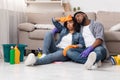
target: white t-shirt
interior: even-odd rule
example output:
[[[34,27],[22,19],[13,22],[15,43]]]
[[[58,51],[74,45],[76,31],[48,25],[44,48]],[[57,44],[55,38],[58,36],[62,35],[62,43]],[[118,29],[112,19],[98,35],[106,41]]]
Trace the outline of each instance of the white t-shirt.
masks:
[[[72,34],[70,33],[66,35],[61,39],[61,41],[57,46],[57,47],[62,48],[63,48],[63,49],[69,45],[73,44],[72,43]]]
[[[82,34],[85,42],[85,46],[88,47],[92,45],[95,41],[95,38],[90,30],[89,25],[85,26],[83,28],[83,33]]]

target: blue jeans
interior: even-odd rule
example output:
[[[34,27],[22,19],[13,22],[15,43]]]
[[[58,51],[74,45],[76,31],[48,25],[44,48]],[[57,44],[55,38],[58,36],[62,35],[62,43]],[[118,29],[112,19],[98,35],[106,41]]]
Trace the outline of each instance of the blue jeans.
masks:
[[[63,53],[63,49],[57,48],[55,44],[55,40],[52,32],[47,32],[44,38],[43,49],[43,53],[47,54],[46,55],[46,56],[40,59],[37,59],[36,63],[34,64],[37,65],[47,64],[57,61],[67,61],[70,59],[68,57],[64,57],[62,53]]]
[[[73,49],[71,49],[67,51],[67,55],[72,61],[83,64],[86,62],[87,58],[87,57],[82,58],[80,55],[80,52]],[[95,57],[97,57],[96,62],[100,61],[99,60],[103,61],[106,57],[107,53],[106,54],[106,49],[104,47],[100,46],[99,46],[95,48],[94,51],[95,52],[97,56]]]

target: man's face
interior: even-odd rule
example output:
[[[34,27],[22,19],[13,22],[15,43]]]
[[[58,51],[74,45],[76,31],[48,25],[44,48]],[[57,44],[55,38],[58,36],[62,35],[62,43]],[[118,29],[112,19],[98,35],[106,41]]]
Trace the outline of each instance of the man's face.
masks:
[[[78,23],[82,25],[84,24],[85,18],[84,14],[80,13],[78,13],[75,17],[75,18],[77,22]]]

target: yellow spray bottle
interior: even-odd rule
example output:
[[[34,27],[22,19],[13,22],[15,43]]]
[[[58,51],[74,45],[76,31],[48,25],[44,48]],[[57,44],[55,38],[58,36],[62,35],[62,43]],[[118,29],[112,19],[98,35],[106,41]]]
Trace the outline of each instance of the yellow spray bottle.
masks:
[[[42,52],[40,48],[38,48],[38,53],[37,57],[40,58],[41,58],[42,54]]]
[[[17,46],[15,46],[14,50],[15,48],[15,64],[19,64],[20,62],[20,52]]]

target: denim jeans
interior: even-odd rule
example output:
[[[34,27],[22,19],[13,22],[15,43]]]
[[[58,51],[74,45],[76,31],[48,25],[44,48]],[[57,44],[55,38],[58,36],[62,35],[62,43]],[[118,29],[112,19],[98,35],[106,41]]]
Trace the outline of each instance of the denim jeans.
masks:
[[[54,37],[52,32],[47,32],[44,38],[43,49],[43,53],[47,54],[46,55],[46,56],[40,59],[37,59],[36,63],[34,64],[37,65],[47,64],[57,61],[66,61],[70,59],[68,57],[64,57],[62,53],[63,53],[63,49],[58,48],[56,47]]]
[[[67,51],[67,55],[72,61],[83,64],[86,62],[87,58],[87,57],[82,58],[80,55],[80,52],[73,49],[71,49]],[[106,57],[107,53],[106,54],[106,49],[104,47],[100,46],[99,46],[95,48],[94,51],[95,52],[97,56],[95,57],[97,57],[96,62],[100,61],[99,60],[103,61]]]

